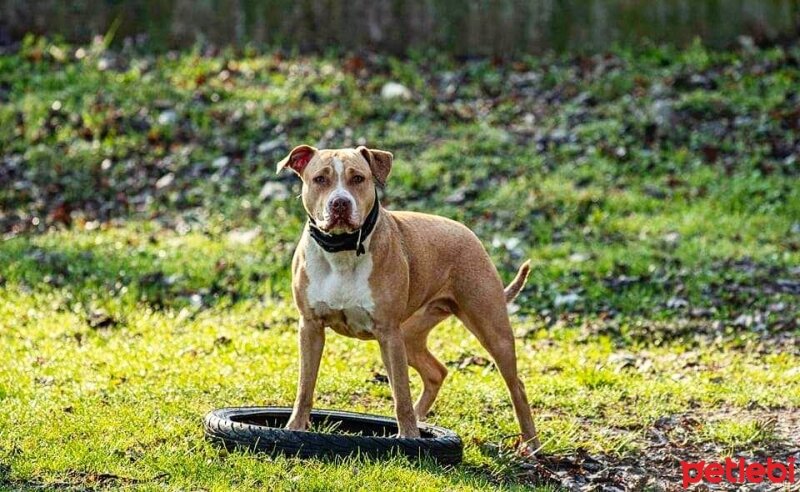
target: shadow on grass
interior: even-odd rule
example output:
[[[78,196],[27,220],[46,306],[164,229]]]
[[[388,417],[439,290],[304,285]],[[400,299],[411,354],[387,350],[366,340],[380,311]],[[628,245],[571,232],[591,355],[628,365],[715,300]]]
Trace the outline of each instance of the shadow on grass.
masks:
[[[31,292],[60,292],[68,298],[86,304],[114,301],[127,306],[143,304],[157,310],[191,307],[198,309],[228,305],[247,300],[257,300],[273,292],[289,292],[288,273],[284,263],[269,262],[266,252],[262,258],[251,258],[259,251],[247,252],[249,256],[225,251],[212,255],[203,250],[203,245],[184,244],[177,247],[151,235],[144,246],[134,246],[115,241],[94,244],[89,237],[75,242],[61,236],[21,236],[0,243],[0,287],[13,288]]]

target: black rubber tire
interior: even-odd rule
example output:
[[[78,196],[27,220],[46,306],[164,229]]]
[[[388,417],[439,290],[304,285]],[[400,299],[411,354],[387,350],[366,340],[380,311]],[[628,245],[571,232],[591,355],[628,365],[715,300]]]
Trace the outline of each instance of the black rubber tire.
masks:
[[[324,433],[288,430],[283,428],[290,416],[292,409],[285,407],[240,407],[214,410],[206,415],[204,421],[205,435],[209,440],[230,450],[242,449],[274,455],[283,455],[304,458],[327,458],[357,455],[380,459],[399,454],[412,459],[428,457],[442,465],[455,465],[461,462],[463,455],[463,444],[459,436],[446,428],[420,423],[421,438],[408,438],[390,437],[398,432],[396,419],[366,414],[326,410],[313,410],[311,416],[312,422],[339,423],[337,428],[350,434]]]

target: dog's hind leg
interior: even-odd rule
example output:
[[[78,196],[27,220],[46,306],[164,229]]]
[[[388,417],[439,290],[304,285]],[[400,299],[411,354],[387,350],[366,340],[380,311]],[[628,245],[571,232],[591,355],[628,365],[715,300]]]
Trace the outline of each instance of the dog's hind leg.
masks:
[[[524,443],[523,449],[527,452],[538,450],[540,445],[524,386],[518,375],[516,354],[513,333],[503,300],[498,294],[496,302],[484,304],[484,307],[488,307],[487,311],[473,310],[461,310],[455,314],[477,338],[493,359],[508,388]],[[475,306],[475,303],[466,302],[460,305]],[[474,292],[470,295],[481,295],[481,292]]]
[[[444,365],[424,346],[425,342],[422,342],[419,347],[411,348],[407,340],[406,345],[408,350],[414,350],[414,356],[409,359],[409,365],[415,369],[419,374],[423,383],[423,389],[414,406],[416,416],[420,422],[425,420],[433,404],[446,377],[448,372]]]
[[[425,420],[431,408],[448,373],[446,367],[427,349],[427,337],[432,328],[451,315],[438,310],[426,309],[413,315],[400,326],[404,336],[407,355],[409,365],[415,369],[422,379],[423,389],[414,406],[416,416],[419,421]]]

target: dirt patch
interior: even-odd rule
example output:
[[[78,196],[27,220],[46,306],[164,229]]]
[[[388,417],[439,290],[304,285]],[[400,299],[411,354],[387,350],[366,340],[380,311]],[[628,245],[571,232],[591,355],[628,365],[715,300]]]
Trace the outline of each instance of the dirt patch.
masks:
[[[744,458],[747,463],[756,462],[764,463],[768,457],[784,463],[790,456],[800,461],[800,412],[796,409],[764,410],[749,410],[726,408],[713,413],[692,412],[659,418],[647,429],[639,443],[642,451],[636,455],[616,456],[590,453],[582,449],[571,455],[540,457],[538,463],[521,465],[520,478],[530,482],[550,484],[576,491],[607,491],[650,490],[673,491],[683,490],[681,461],[724,461],[725,457]],[[770,428],[771,438],[738,449],[712,440],[700,440],[703,426],[710,422],[723,420],[756,421]],[[696,486],[694,490],[750,490],[754,491],[785,490],[785,486],[770,483],[735,485],[723,481],[719,484],[704,483]]]

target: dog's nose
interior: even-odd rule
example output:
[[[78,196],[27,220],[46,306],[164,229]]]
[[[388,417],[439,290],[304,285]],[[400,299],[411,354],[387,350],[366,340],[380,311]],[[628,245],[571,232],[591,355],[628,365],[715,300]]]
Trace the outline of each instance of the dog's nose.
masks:
[[[346,198],[336,197],[331,203],[331,208],[334,213],[339,214],[343,214],[349,210],[350,205],[350,201]]]

